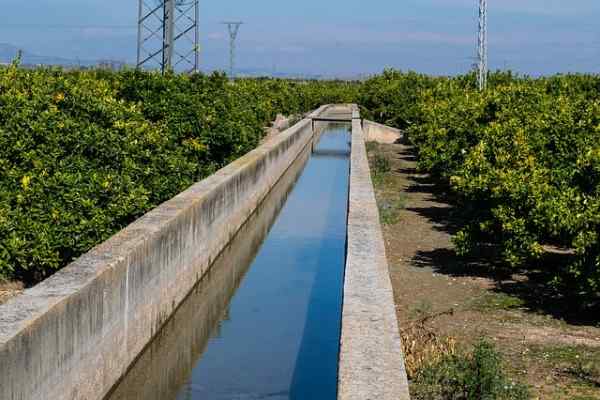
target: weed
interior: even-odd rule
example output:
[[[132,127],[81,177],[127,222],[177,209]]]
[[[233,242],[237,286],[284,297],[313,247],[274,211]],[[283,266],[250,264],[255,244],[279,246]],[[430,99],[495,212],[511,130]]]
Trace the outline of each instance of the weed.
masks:
[[[517,309],[523,307],[525,303],[523,299],[503,293],[487,293],[473,300],[472,305],[472,309],[483,312],[501,310],[506,310]]]
[[[585,362],[579,359],[578,359],[575,364],[564,369],[563,372],[568,375],[583,383],[589,384],[589,385],[600,388],[600,371],[593,363],[589,362]]]
[[[427,300],[422,300],[410,308],[409,314],[411,318],[420,318],[424,317],[428,315],[431,315],[433,307],[431,302]]]
[[[375,142],[367,142],[366,145],[370,163],[372,180],[375,187],[380,187],[384,186],[389,182],[391,167],[390,160],[385,155],[381,153],[379,144]]]
[[[600,351],[584,346],[532,346],[531,351],[535,354],[541,356],[545,359],[557,363],[563,363],[574,364],[579,360],[588,360],[598,362],[600,365]]]
[[[455,353],[456,349],[456,342],[454,338],[450,337],[443,337],[437,334],[427,326],[429,322],[442,315],[453,315],[453,310],[446,311],[438,314],[431,314],[432,304],[423,300],[410,312],[418,317],[401,330],[401,337],[404,351],[405,365],[409,379],[414,379],[424,367],[433,362],[438,362],[444,358]]]
[[[372,163],[375,175],[381,175],[389,173],[391,170],[391,163],[388,157],[380,153],[376,153],[373,158]]]
[[[600,352],[594,349],[583,346],[536,346],[531,349],[533,354],[542,359],[553,364],[554,369],[561,374],[570,377],[583,384],[599,388],[600,386]]]
[[[366,142],[366,147],[367,153],[371,153],[377,151],[379,147],[379,145],[378,143],[373,141],[368,141],[370,142]]]
[[[530,398],[529,390],[525,385],[513,381],[507,377],[503,369],[501,356],[492,343],[485,339],[481,339],[473,348],[472,352],[455,352],[427,364],[419,371],[414,380],[413,389],[414,398],[432,400],[442,399],[479,400],[524,400]]]
[[[482,338],[469,353],[458,349],[454,338],[436,334],[427,324],[440,316],[455,314],[453,309],[435,314],[430,313],[431,305],[424,301],[414,308],[413,312],[420,315],[419,319],[408,324],[401,332],[407,374],[411,383],[411,393],[414,400],[524,400],[530,398],[529,390],[525,385],[513,381],[505,374],[502,357],[491,342]]]
[[[400,211],[404,209],[406,205],[406,197],[403,193],[391,199],[383,199],[378,203],[381,222],[386,225],[391,225],[396,224],[399,220],[400,215]]]

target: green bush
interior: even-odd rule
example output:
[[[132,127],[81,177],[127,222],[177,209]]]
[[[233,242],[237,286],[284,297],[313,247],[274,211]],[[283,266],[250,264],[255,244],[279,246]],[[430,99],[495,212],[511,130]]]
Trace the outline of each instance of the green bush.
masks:
[[[561,248],[571,255],[571,262],[555,270],[554,285],[572,296],[598,300],[600,291],[600,76],[570,75],[533,79],[506,72],[489,74],[490,89],[477,92],[475,74],[453,77],[435,77],[389,70],[362,83],[352,82],[290,81],[275,79],[244,79],[229,82],[224,75],[165,75],[135,71],[111,72],[104,71],[66,72],[59,69],[24,70],[15,65],[0,68],[0,278],[20,279],[30,283],[44,278],[154,207],[255,147],[264,135],[264,128],[278,113],[298,115],[327,103],[360,102],[363,116],[404,129],[416,150],[419,167],[453,189],[453,198],[465,221],[453,239],[460,254],[478,253],[482,248],[494,250],[497,261],[520,268],[541,257],[548,248]],[[390,167],[383,159],[375,161],[375,174]]]
[[[30,283],[39,281],[106,239],[145,213],[256,146],[264,134],[264,129],[277,113],[296,114],[305,112],[323,103],[352,100],[356,84],[329,82],[291,82],[279,80],[242,79],[231,84],[223,74],[184,76],[131,71],[115,73],[103,71],[84,71],[66,72],[59,69],[22,69],[15,65],[0,68],[0,279],[18,279]]]
[[[525,385],[511,381],[504,370],[502,358],[491,343],[486,340],[480,340],[474,347],[473,351],[467,354],[459,352],[444,357],[440,360],[423,368],[417,375],[411,387],[413,398],[421,400],[525,400],[530,398],[529,390]]]
[[[358,96],[358,102],[361,107],[362,117],[375,120],[385,124],[404,129],[412,125],[418,121],[419,107],[418,101],[420,92],[431,87],[436,82],[428,76],[412,72],[404,73],[392,70],[386,70],[383,74],[370,79],[361,86]]]
[[[550,248],[560,248],[573,255],[570,262],[554,270],[554,284],[569,295],[598,300],[600,289],[600,76],[570,75],[535,79],[518,77],[510,73],[494,73],[490,75],[490,87],[484,93],[476,90],[472,74],[454,78],[438,78],[388,71],[383,75],[369,80],[361,90],[361,98],[380,122],[391,123],[407,130],[407,136],[415,146],[419,168],[430,173],[442,183],[451,186],[456,204],[465,221],[454,240],[460,254],[479,254],[482,248],[494,251],[496,260],[513,267],[524,267],[538,259]]]

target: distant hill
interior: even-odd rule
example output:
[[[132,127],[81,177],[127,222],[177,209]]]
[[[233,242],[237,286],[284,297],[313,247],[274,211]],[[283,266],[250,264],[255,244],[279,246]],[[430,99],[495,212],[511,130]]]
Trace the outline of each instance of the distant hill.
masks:
[[[23,48],[21,64],[25,66],[48,65],[52,65],[68,67],[103,67],[115,69],[119,69],[127,64],[117,60],[76,60],[67,58],[52,56],[45,56],[32,53]],[[244,77],[262,77],[269,76],[287,79],[331,79],[336,77],[327,75],[293,72],[285,72],[281,71],[277,72],[263,68],[242,68],[237,71],[238,75]],[[20,48],[10,44],[4,43],[0,43],[0,64],[11,63],[16,57]],[[358,77],[349,77],[345,79],[358,79]],[[208,74],[213,71],[203,70]]]
[[[95,64],[97,62],[92,62],[88,60],[84,60],[80,61],[64,58],[52,56],[44,56],[31,53],[26,50],[23,50],[22,57],[22,64],[40,65],[52,65],[71,66],[82,65],[86,66]],[[5,43],[0,43],[0,63],[10,63],[16,58],[19,48],[13,45]]]

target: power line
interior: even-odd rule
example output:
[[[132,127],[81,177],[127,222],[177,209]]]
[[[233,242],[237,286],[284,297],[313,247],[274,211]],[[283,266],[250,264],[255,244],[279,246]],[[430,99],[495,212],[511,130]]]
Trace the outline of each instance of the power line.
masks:
[[[478,44],[478,85],[480,90],[484,90],[487,85],[488,61],[488,55],[487,20],[487,0],[479,0],[479,21]]]
[[[197,72],[199,68],[199,0],[147,0],[139,0],[138,19],[137,68],[144,68],[158,66],[162,72],[182,66],[189,72]]]
[[[235,62],[236,40],[239,32],[240,26],[244,23],[241,21],[229,21],[221,23],[227,26],[230,39],[230,79],[235,79]]]

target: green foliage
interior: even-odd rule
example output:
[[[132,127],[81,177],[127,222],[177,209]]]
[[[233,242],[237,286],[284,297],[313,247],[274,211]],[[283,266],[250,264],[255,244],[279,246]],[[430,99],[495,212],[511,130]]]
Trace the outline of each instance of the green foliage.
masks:
[[[404,129],[417,121],[419,112],[417,101],[421,91],[430,88],[434,81],[425,75],[418,74],[413,72],[403,73],[392,70],[386,70],[382,75],[376,76],[364,83],[360,89],[358,100],[363,118],[373,119],[389,125]]]
[[[383,224],[388,225],[392,225],[398,223],[400,219],[400,215],[401,211],[405,208],[406,199],[404,196],[400,196],[397,198],[392,200],[386,199],[382,200],[379,206],[380,219]]]
[[[365,83],[360,95],[379,122],[392,123],[407,130],[409,139],[416,147],[419,168],[432,174],[453,189],[456,202],[465,222],[453,239],[460,254],[478,254],[482,249],[493,250],[496,259],[509,266],[522,267],[541,257],[548,248],[559,248],[573,254],[571,262],[556,270],[553,284],[570,295],[597,299],[600,291],[600,78],[596,76],[571,75],[534,79],[515,76],[509,73],[491,73],[489,89],[483,92],[476,91],[472,75],[450,78],[438,78],[389,71]]]
[[[59,69],[24,70],[16,64],[0,68],[0,277],[33,283],[51,274],[148,211],[255,147],[264,134],[264,129],[277,113],[292,114],[302,113],[324,103],[351,101],[356,84],[328,82],[295,82],[245,79],[230,83],[224,75],[168,75],[131,71],[115,73],[103,71],[65,72]]]
[[[373,164],[374,173],[379,175],[389,173],[391,170],[391,165],[390,161],[387,156],[384,155],[380,153],[376,153],[373,157],[372,166]]]
[[[517,309],[524,306],[524,301],[520,298],[508,295],[509,294],[501,293],[488,292],[480,297],[474,298],[472,301],[472,308],[479,311],[484,312],[499,310],[506,310]]]
[[[563,374],[572,378],[582,384],[597,388],[600,387],[600,351],[596,348],[584,346],[538,345],[530,348],[533,356],[551,362],[555,367],[555,369]]]
[[[264,127],[278,114],[300,114],[326,103],[361,103],[363,116],[404,129],[416,148],[419,168],[427,171],[452,188],[454,198],[465,222],[453,239],[460,254],[473,254],[485,249],[495,252],[495,259],[513,267],[522,267],[542,256],[548,247],[565,249],[572,256],[569,264],[555,270],[554,285],[570,295],[597,300],[600,290],[600,77],[584,75],[570,75],[533,79],[506,72],[490,74],[490,88],[484,92],[477,91],[474,73],[449,79],[389,70],[362,83],[348,82],[290,81],[275,79],[244,79],[229,82],[224,75],[166,75],[129,71],[114,73],[105,71],[65,72],[59,69],[22,70],[16,62],[0,69],[0,277],[34,282],[44,278],[162,202],[255,147],[264,135]],[[390,160],[374,159],[374,177],[385,175]]]
[[[505,373],[501,356],[490,342],[486,340],[480,340],[474,347],[473,351],[467,354],[459,352],[445,356],[440,360],[428,365],[419,372],[412,386],[414,398],[424,400],[525,400],[530,398],[529,389],[522,384],[511,381]]]

